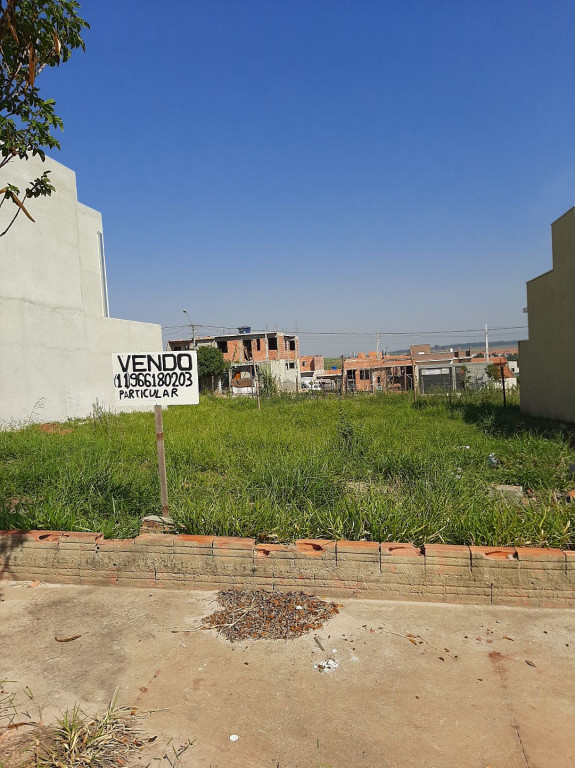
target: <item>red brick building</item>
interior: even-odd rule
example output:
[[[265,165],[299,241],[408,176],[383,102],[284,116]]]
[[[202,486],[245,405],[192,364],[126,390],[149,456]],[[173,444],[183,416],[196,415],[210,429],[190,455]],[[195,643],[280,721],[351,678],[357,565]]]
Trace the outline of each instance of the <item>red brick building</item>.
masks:
[[[260,367],[268,369],[281,391],[296,391],[298,387],[299,365],[299,340],[297,335],[274,331],[262,331],[252,332],[248,329],[243,332],[205,337],[194,339],[174,340],[168,341],[168,349],[173,350],[190,349],[194,347],[209,346],[220,349],[226,362],[230,362],[230,382],[236,379],[251,379]]]

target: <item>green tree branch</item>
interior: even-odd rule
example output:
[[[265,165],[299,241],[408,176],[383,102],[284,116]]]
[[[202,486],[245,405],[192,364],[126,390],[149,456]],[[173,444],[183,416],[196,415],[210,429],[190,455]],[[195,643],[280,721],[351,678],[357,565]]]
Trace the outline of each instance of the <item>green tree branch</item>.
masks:
[[[0,0],[0,173],[14,158],[25,159],[38,155],[44,162],[46,150],[59,149],[61,145],[52,131],[63,128],[62,120],[55,112],[55,100],[42,98],[35,82],[44,68],[58,66],[69,59],[74,49],[85,48],[81,33],[89,24],[78,16],[79,3],[74,0]],[[34,222],[25,204],[25,200],[51,195],[54,190],[46,172],[30,181],[21,197],[19,188],[8,181],[2,182],[0,207],[6,202],[13,203],[16,210],[9,224],[0,234],[5,235],[21,212]]]

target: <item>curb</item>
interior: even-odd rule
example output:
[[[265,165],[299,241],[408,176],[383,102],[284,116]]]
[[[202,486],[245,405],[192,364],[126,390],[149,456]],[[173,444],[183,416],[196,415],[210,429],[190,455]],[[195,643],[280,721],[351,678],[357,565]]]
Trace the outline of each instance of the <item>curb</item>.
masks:
[[[143,533],[131,540],[105,539],[102,534],[52,531],[15,531],[0,531],[0,579],[21,581],[36,580],[52,583],[179,589],[218,589],[234,587],[290,590],[295,589],[311,590],[325,595],[400,600],[569,608],[575,608],[575,550],[427,544],[420,549],[408,543],[303,539],[290,544],[257,543],[254,539],[225,537]]]

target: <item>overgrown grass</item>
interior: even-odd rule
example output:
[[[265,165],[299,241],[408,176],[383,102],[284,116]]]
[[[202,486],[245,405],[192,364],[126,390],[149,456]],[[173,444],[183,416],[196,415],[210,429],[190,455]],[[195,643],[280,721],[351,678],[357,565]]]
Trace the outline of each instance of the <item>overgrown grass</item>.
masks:
[[[263,400],[261,412],[253,400],[203,398],[200,406],[169,408],[164,415],[171,514],[186,533],[258,537],[285,541],[303,537],[318,537],[404,541],[574,547],[572,530],[575,506],[566,503],[564,493],[575,485],[567,470],[575,458],[572,430],[564,424],[523,419],[516,401],[503,410],[498,395],[430,396],[415,403],[406,395],[291,397]],[[70,433],[46,433],[35,427],[0,434],[0,528],[41,528],[102,531],[108,537],[136,535],[143,515],[160,513],[153,417],[149,414],[101,415],[94,419],[66,424]],[[493,496],[489,489],[492,483],[518,484],[530,495],[515,505]],[[496,456],[497,466],[490,466],[489,454]]]

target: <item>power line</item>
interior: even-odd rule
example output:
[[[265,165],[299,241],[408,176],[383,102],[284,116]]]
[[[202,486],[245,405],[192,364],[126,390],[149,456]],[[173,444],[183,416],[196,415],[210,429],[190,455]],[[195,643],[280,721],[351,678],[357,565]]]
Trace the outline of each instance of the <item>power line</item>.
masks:
[[[344,331],[283,331],[294,335],[303,336],[324,337],[328,336],[347,337],[370,337],[379,335],[389,337],[466,334],[479,333],[484,334],[484,328],[469,329],[428,330],[418,331],[391,331],[387,332],[378,330],[362,332]],[[500,331],[521,330],[528,329],[527,325],[520,326],[489,326],[489,333]],[[195,327],[204,328],[235,331],[234,327],[210,325],[197,323]],[[186,329],[190,327],[189,325],[163,326],[163,331],[168,331]],[[265,330],[261,329],[254,329],[251,333],[275,333],[276,331]]]

